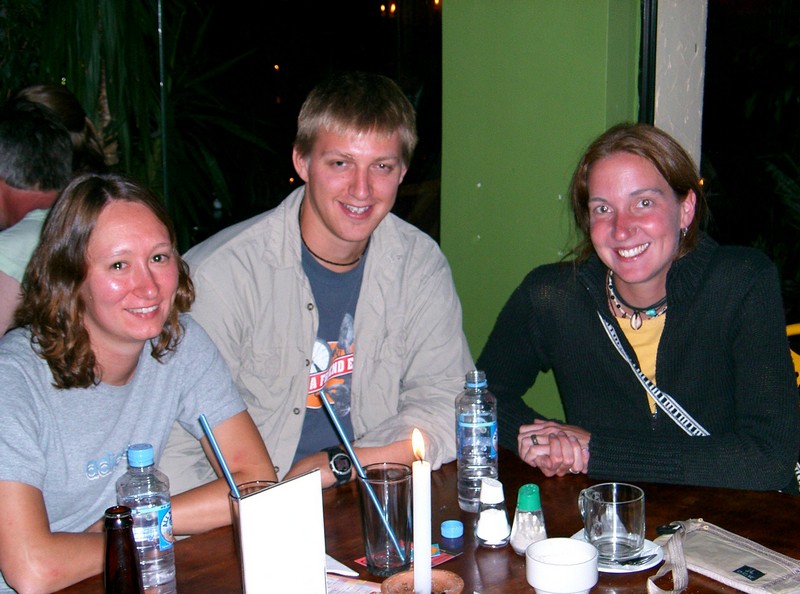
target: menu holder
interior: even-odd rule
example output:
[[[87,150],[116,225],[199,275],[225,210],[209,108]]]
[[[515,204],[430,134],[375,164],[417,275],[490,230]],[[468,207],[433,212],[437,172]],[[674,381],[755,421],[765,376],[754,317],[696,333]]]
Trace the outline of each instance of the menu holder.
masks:
[[[239,503],[241,551],[244,590],[248,594],[283,592],[302,592],[312,594],[323,594],[327,593],[326,580],[326,558],[321,480],[319,468],[302,475],[276,484],[268,488],[242,497]]]

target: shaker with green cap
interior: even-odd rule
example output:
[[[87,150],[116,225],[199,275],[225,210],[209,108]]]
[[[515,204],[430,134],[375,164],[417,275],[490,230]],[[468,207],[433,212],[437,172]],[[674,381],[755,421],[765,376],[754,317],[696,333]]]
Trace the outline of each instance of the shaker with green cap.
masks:
[[[510,540],[512,547],[518,555],[524,555],[528,546],[532,543],[547,538],[545,524],[541,506],[539,487],[534,484],[525,484],[519,490],[516,510],[512,528]]]

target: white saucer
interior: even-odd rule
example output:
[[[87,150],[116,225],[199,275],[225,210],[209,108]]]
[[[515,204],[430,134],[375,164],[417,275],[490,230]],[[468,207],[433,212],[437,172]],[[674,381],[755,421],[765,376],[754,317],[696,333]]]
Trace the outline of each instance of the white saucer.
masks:
[[[626,566],[622,565],[606,564],[598,560],[598,571],[606,573],[630,573],[637,572],[652,568],[661,562],[664,557],[663,549],[652,541],[646,539],[643,548],[639,555],[640,556],[655,554],[654,558],[641,565]],[[581,530],[574,534],[571,538],[585,541],[585,531]]]

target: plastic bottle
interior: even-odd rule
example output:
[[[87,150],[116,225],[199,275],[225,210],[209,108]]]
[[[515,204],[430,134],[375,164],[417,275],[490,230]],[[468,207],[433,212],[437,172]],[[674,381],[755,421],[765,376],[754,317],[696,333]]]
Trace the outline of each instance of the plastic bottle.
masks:
[[[496,479],[498,475],[498,443],[496,399],[489,391],[484,371],[472,370],[466,374],[465,390],[456,398],[456,421],[458,492],[459,505],[462,510],[470,512],[478,512],[481,478],[487,477]]]
[[[517,554],[525,555],[527,547],[532,543],[547,538],[543,514],[541,506],[539,488],[534,484],[525,484],[519,489],[517,505],[510,538],[511,545]]]
[[[106,594],[142,594],[143,592],[135,540],[133,534],[133,522],[130,508],[123,506],[117,506],[106,509],[104,517],[104,523],[106,539],[105,545],[104,585]]]
[[[153,450],[151,444],[134,444],[128,448],[128,472],[117,481],[117,503],[131,508],[134,524],[133,532],[137,547],[144,591],[148,594],[172,594],[176,592],[176,579],[173,544],[172,520],[168,478],[154,467]]]
[[[503,487],[501,483],[495,479],[489,478],[483,478],[481,487],[479,509],[476,530],[476,537],[480,546],[490,548],[498,548],[506,546],[509,542],[511,527],[509,523],[504,497]]]

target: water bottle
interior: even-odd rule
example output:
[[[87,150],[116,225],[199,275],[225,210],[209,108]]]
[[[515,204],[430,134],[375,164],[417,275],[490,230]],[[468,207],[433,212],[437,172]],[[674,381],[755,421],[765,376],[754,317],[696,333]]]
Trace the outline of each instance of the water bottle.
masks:
[[[137,546],[143,586],[146,594],[172,594],[176,592],[176,579],[173,544],[172,519],[168,478],[154,467],[153,447],[149,444],[134,444],[129,447],[127,454],[129,467],[127,473],[118,480],[116,486],[118,504],[131,508],[134,522],[134,536]]]
[[[463,511],[478,512],[481,485],[481,479],[485,477],[498,479],[498,444],[496,399],[488,390],[484,371],[472,370],[466,374],[465,390],[456,398],[457,477],[459,506]]]

